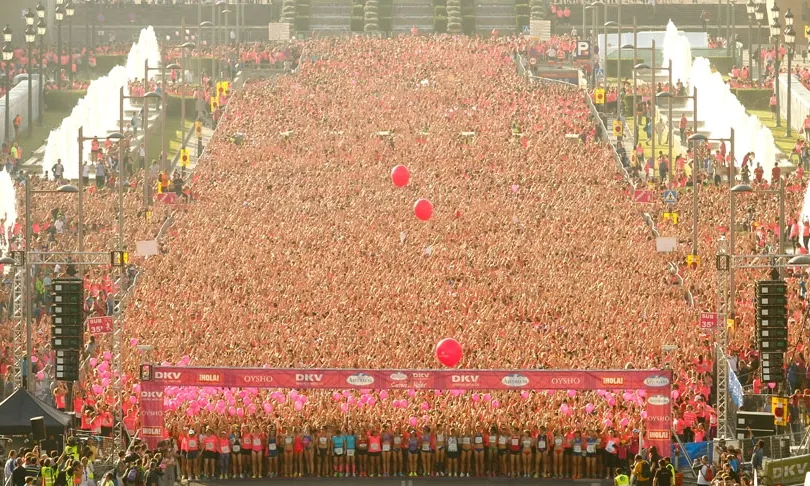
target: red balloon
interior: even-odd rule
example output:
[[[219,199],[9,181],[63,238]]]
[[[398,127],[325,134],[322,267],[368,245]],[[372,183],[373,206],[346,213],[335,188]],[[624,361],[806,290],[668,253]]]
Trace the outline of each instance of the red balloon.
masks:
[[[406,186],[409,182],[410,177],[410,173],[407,167],[403,165],[397,165],[392,169],[391,174],[391,178],[394,185],[398,187],[402,187]]]
[[[422,199],[417,200],[414,206],[414,212],[417,218],[421,220],[425,221],[429,220],[432,216],[433,212],[433,207],[431,202],[426,199],[420,198]]]
[[[449,338],[445,338],[437,343],[435,351],[437,359],[445,366],[452,367],[456,365],[462,358],[462,347],[455,339]]]

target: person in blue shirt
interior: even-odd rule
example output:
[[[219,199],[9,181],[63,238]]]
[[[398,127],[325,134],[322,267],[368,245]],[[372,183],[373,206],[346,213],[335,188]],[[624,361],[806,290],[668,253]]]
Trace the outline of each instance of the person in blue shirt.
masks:
[[[334,461],[334,477],[341,477],[344,471],[345,457],[345,436],[341,435],[341,430],[337,429],[331,439],[332,441]]]
[[[347,431],[345,436],[346,444],[346,474],[347,478],[350,474],[354,477],[356,477],[356,461],[355,457],[356,441],[356,437],[352,428],[350,427]]]
[[[752,453],[751,459],[752,467],[757,470],[761,472],[764,453],[764,440],[757,440],[753,435],[752,431],[749,426],[747,429],[751,442],[754,447]]]

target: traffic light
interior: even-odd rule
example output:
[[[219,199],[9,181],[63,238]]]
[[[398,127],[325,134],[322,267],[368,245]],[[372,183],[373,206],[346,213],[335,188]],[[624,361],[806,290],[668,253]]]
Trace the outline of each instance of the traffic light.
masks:
[[[782,280],[758,281],[755,292],[756,300],[756,327],[757,345],[762,361],[761,369],[762,381],[780,383],[785,380],[784,369],[784,352],[787,351],[788,339],[787,285]]]
[[[772,411],[774,418],[774,424],[777,426],[787,426],[789,418],[788,407],[788,398],[777,397],[773,396],[771,403],[772,407]]]
[[[83,317],[83,280],[74,278],[53,280],[53,292],[51,338],[51,346],[55,353],[56,379],[66,381],[78,381],[80,353],[83,347]]]
[[[184,148],[183,147],[180,151],[180,155],[179,159],[180,165],[183,168],[188,168],[190,159],[189,157],[189,153],[188,149]]]

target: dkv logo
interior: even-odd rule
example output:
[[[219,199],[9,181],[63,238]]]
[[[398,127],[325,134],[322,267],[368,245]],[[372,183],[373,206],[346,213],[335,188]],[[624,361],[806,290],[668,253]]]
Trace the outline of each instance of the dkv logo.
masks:
[[[141,391],[141,398],[144,399],[159,399],[163,398],[163,391]]]
[[[670,399],[668,397],[660,395],[656,395],[648,398],[647,403],[653,405],[658,406],[662,406],[667,405],[670,403]]]
[[[177,381],[181,379],[182,372],[168,372],[154,371],[154,379],[160,379],[172,381]]]
[[[479,383],[480,377],[479,375],[451,375],[451,382],[455,384],[465,384],[474,385]]]
[[[367,386],[373,384],[375,380],[372,376],[362,373],[351,375],[346,380],[348,384],[355,386]]]
[[[504,385],[511,387],[522,387],[528,385],[530,381],[526,376],[518,374],[511,374],[504,377],[501,381]]]
[[[304,382],[317,383],[323,381],[323,374],[296,374],[294,379],[298,382]]]
[[[652,376],[644,379],[644,384],[649,387],[661,387],[669,385],[671,381],[667,377],[663,376]]]

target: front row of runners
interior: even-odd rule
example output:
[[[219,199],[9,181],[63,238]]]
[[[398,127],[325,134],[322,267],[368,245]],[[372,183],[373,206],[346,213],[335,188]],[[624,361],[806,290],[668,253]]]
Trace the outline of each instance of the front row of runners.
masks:
[[[610,477],[616,467],[630,467],[628,459],[639,453],[639,436],[636,430],[619,433],[612,429],[600,436],[594,429],[583,432],[571,428],[550,432],[540,426],[536,431],[493,427],[488,431],[482,427],[463,430],[425,427],[419,432],[414,428],[364,427],[357,431],[350,427],[345,431],[323,427],[314,433],[300,427],[278,432],[272,426],[264,433],[259,427],[235,426],[230,430],[213,430],[207,426],[200,435],[192,429],[178,433],[170,438],[179,447],[182,476],[191,479],[327,476],[368,477],[419,476],[482,477],[486,476],[580,478]]]

